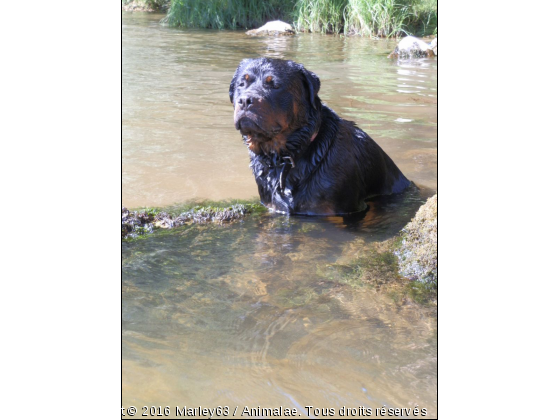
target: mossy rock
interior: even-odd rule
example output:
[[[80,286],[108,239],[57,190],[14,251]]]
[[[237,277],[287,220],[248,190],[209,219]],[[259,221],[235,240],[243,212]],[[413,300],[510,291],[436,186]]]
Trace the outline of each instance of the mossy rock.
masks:
[[[407,224],[401,233],[401,243],[394,253],[398,256],[399,273],[403,276],[411,280],[431,285],[437,285],[437,193],[427,201],[418,211],[412,221]]]
[[[232,203],[220,202],[204,202],[194,206],[189,205],[179,206],[172,206],[165,209],[146,208],[140,211],[130,211],[126,208],[122,206],[121,213],[122,218],[121,227],[121,239],[128,239],[142,237],[150,233],[159,228],[167,229],[181,226],[187,224],[197,224],[214,223],[223,224],[240,220],[251,214],[265,212],[266,208],[259,204],[252,202],[243,202],[237,201]]]

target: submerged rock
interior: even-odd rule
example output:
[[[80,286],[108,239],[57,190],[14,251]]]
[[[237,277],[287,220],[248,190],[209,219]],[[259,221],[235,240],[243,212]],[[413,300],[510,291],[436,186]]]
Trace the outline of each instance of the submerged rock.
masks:
[[[246,34],[249,35],[275,35],[273,36],[282,35],[294,35],[295,31],[291,25],[285,22],[279,20],[267,22],[264,26],[259,28],[247,31]]]
[[[432,57],[437,56],[437,37],[429,44],[413,36],[407,36],[400,41],[394,51],[389,54],[388,58],[415,58]]]
[[[398,258],[399,272],[401,275],[415,281],[437,285],[437,193],[427,201],[418,211],[412,221],[406,225],[401,234],[402,242],[395,252]]]

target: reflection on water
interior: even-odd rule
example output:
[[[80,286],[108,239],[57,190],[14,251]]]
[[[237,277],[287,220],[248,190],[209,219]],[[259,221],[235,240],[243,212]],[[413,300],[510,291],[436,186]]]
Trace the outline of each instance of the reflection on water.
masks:
[[[122,404],[126,406],[171,406],[173,419],[175,406],[206,407],[290,407],[306,418],[306,405],[321,408],[364,407],[427,408],[429,419],[436,415],[437,328],[435,310],[395,299],[370,287],[352,287],[324,269],[331,263],[351,260],[372,242],[380,242],[396,234],[435,189],[435,105],[436,101],[435,62],[397,64],[384,59],[393,47],[392,43],[318,36],[247,38],[242,33],[174,30],[157,26],[155,15],[123,14],[123,201],[128,206],[167,204],[192,198],[252,197],[257,194],[246,153],[233,127],[227,87],[240,58],[262,55],[290,58],[304,63],[323,78],[322,98],[344,117],[358,121],[396,161],[406,175],[421,187],[399,196],[379,198],[368,203],[368,212],[351,217],[288,217],[272,214],[256,215],[232,225],[193,225],[156,233],[144,239],[122,244]]]
[[[320,97],[343,118],[353,120],[383,147],[409,179],[432,190],[436,190],[437,80],[437,61],[432,59],[398,63],[385,57],[395,46],[394,41],[336,37],[305,34],[294,37],[248,37],[243,32],[169,29],[158,24],[159,15],[124,13],[123,18],[123,166],[123,205],[132,208],[140,206],[162,206],[197,198],[219,199],[232,198],[251,198],[259,195],[249,167],[247,151],[233,125],[233,110],[228,97],[229,85],[235,69],[243,58],[265,56],[289,59],[299,62],[318,74],[322,81]]]

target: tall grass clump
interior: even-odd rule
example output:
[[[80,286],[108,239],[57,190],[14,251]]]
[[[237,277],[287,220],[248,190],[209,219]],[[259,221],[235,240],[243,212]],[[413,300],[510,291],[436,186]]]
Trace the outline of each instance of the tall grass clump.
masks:
[[[294,23],[296,28],[301,31],[328,33],[340,33],[344,28],[344,11],[349,0],[297,0],[295,5],[294,18]]]
[[[420,0],[414,4],[413,10],[413,14],[409,23],[409,28],[412,33],[424,35],[437,35],[437,0]]]
[[[394,37],[412,34],[427,35],[437,33],[437,0],[296,0],[294,11],[294,19],[297,30],[304,31],[330,33],[343,33],[347,35],[357,35],[373,37]]]
[[[412,15],[412,1],[402,0],[349,0],[345,10],[345,20],[344,33],[349,35],[354,34],[359,34],[363,36],[378,37],[388,37],[397,36],[408,33],[406,29],[406,24],[410,19]]]
[[[235,29],[242,28],[246,29],[260,26],[270,20],[291,18],[291,12],[293,8],[293,0],[272,0],[268,1],[256,0],[172,0],[171,6],[164,21],[171,26],[193,27],[219,29]]]

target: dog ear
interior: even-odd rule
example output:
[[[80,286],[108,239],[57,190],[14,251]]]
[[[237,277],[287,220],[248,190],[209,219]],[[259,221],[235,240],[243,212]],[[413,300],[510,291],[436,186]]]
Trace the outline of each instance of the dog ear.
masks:
[[[320,80],[318,76],[314,73],[305,69],[302,65],[300,70],[304,77],[304,83],[309,93],[309,98],[310,102],[314,109],[317,109],[318,95],[320,88]]]
[[[232,80],[230,84],[229,94],[230,102],[233,103],[233,99],[237,80],[238,77],[241,69],[245,66],[249,60],[245,59],[240,62],[240,63],[238,67],[233,76]]]
[[[233,98],[234,94],[235,86],[237,79],[238,74],[238,70],[237,70],[234,75],[232,80],[230,84],[229,93],[230,102],[233,103]]]

